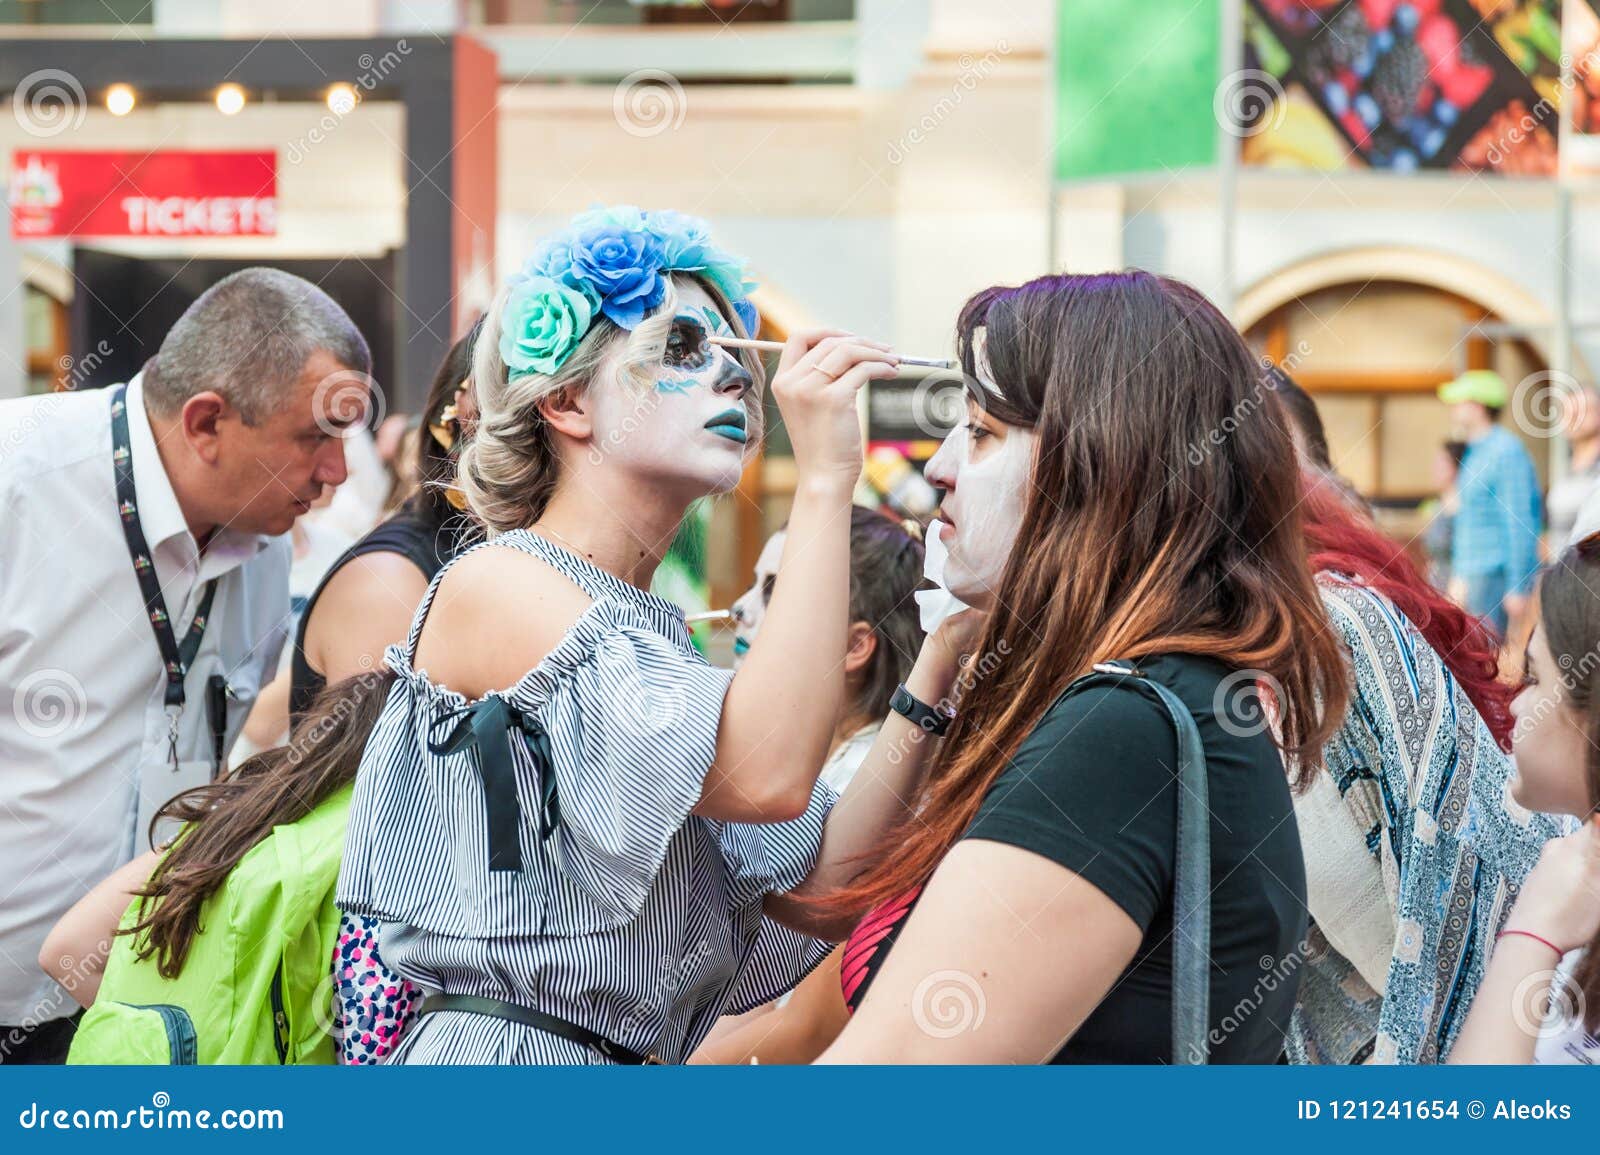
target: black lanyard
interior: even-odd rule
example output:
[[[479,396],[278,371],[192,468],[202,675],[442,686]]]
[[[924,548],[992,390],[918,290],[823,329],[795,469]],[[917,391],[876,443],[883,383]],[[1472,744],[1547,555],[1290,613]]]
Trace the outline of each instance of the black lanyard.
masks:
[[[165,703],[169,717],[169,750],[173,766],[177,767],[177,736],[178,720],[185,702],[185,675],[199,650],[216,590],[217,578],[208,582],[189,629],[180,645],[176,638],[138,514],[124,384],[111,389],[111,425],[117,498],[122,526],[149,620],[164,663],[166,678]]]

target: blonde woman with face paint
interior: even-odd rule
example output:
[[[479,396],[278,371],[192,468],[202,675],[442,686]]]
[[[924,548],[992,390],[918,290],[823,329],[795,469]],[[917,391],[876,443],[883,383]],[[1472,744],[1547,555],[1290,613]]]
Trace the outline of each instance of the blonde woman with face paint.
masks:
[[[734,488],[761,433],[761,367],[710,340],[749,332],[752,318],[741,263],[712,244],[703,221],[624,207],[585,213],[539,249],[493,304],[474,354],[479,426],[461,461],[459,483],[490,540],[452,561],[424,597],[408,641],[387,654],[398,679],[359,768],[339,898],[346,911],[381,920],[386,963],[430,994],[391,1060],[408,1063],[625,1063],[682,1061],[721,1014],[755,1007],[792,986],[831,949],[798,930],[789,893],[809,877],[827,882],[874,841],[913,784],[914,764],[878,777],[830,815],[835,795],[816,783],[841,702],[847,630],[850,498],[862,456],[855,396],[864,383],[896,373],[886,347],[838,332],[799,333],[788,341],[772,386],[794,447],[798,484],[784,553],[762,633],[737,674],[712,668],[692,649],[681,609],[646,590],[690,503]]]
[[[1547,843],[1502,929],[1450,1062],[1458,1063],[1600,1065],[1600,815],[1600,685],[1596,682],[1600,636],[1600,535],[1591,535],[1565,551],[1539,581],[1538,622],[1528,644],[1523,685],[1512,705],[1516,775],[1510,790],[1516,801],[1529,809],[1578,817],[1584,823],[1578,831]]]

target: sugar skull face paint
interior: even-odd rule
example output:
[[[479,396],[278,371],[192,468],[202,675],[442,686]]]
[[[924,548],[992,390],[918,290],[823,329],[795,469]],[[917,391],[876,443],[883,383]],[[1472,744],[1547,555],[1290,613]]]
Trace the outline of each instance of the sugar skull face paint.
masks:
[[[760,629],[777,575],[786,539],[786,531],[779,530],[768,539],[756,562],[753,584],[735,602],[732,608],[737,632],[733,645],[733,659],[735,668],[741,665]]]
[[[1003,424],[987,416],[969,399],[968,421],[952,430],[924,470],[930,483],[947,491],[939,515],[944,524],[939,533],[949,552],[944,573],[945,587],[967,605],[989,609],[1019,532],[1032,467],[1036,437],[1031,431]]]
[[[678,303],[661,362],[655,372],[654,388],[644,394],[617,384],[592,389],[595,445],[590,453],[637,471],[642,479],[688,483],[697,494],[726,492],[738,484],[753,424],[751,408],[758,403],[750,373],[730,351],[708,341],[711,333],[734,333],[705,289],[690,279],[675,281]]]

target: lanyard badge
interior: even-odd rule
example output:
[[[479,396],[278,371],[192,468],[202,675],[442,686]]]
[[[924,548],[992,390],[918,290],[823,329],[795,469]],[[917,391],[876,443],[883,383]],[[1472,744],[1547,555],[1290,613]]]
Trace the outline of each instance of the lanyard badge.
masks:
[[[118,384],[111,391],[111,426],[116,490],[120,519],[144,605],[164,666],[166,682],[164,698],[168,722],[169,758],[174,772],[179,768],[178,747],[179,721],[186,700],[184,678],[201,645],[216,591],[217,578],[207,583],[188,631],[181,642],[176,638],[138,514],[125,394],[126,386]]]

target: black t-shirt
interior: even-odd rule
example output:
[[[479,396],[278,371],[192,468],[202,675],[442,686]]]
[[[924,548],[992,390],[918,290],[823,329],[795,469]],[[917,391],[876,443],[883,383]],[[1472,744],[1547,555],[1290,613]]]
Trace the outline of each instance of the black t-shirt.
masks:
[[[1052,1061],[1056,1063],[1141,1063],[1171,1062],[1172,900],[1175,861],[1177,740],[1171,721],[1158,702],[1131,688],[1096,684],[1053,704],[993,785],[966,836],[1016,845],[1057,862],[1099,888],[1144,930],[1143,942],[1127,971]],[[1271,1064],[1278,1061],[1298,990],[1298,946],[1307,931],[1304,864],[1283,762],[1259,720],[1242,714],[1227,665],[1186,655],[1144,659],[1139,668],[1175,692],[1196,718],[1207,758],[1211,815],[1212,957],[1210,1062]],[[862,973],[845,975],[852,1005],[861,998],[910,909],[887,934],[869,916],[867,938],[847,946],[846,971],[858,946]]]

